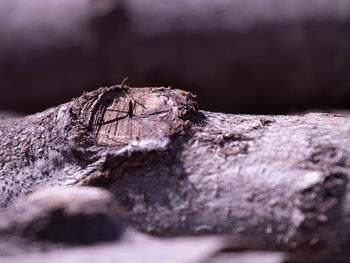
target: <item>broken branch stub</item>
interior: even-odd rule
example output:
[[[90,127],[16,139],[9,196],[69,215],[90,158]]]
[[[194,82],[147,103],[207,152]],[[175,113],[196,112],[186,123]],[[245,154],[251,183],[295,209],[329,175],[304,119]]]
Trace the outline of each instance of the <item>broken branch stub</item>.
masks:
[[[94,178],[108,177],[108,171],[104,171],[104,163],[112,158],[117,164],[119,160],[125,160],[136,151],[145,151],[164,148],[173,134],[180,132],[187,124],[192,115],[197,109],[197,105],[192,94],[188,92],[166,88],[129,88],[125,86],[114,86],[106,88],[101,88],[92,92],[86,93],[70,102],[37,114],[23,118],[0,121],[0,165],[0,207],[5,207],[15,199],[25,193],[36,189],[54,185],[70,185]]]
[[[114,90],[110,99],[101,98],[102,104],[97,100],[95,105],[92,106],[91,110],[90,124],[96,135],[96,143],[100,145],[127,145],[135,140],[150,139],[162,139],[172,134],[184,125],[182,120],[188,112],[188,105],[186,101],[182,101],[183,104],[180,103],[180,97],[168,97],[173,92],[169,89],[148,89],[140,88],[138,89],[124,89]],[[109,97],[109,94],[104,95]]]
[[[135,140],[150,139],[163,139],[168,137],[180,130],[186,124],[186,120],[191,118],[191,113],[197,110],[197,105],[194,101],[194,95],[188,92],[166,88],[127,88],[119,86],[118,87],[104,88],[88,93],[77,99],[71,107],[71,112],[74,117],[76,111],[80,122],[85,123],[91,140],[97,145],[114,146],[123,146],[128,144]]]

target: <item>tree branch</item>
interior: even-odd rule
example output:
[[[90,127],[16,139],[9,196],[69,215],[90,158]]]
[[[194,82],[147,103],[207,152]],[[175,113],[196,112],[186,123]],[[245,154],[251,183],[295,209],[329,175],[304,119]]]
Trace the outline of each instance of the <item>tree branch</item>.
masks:
[[[117,202],[128,214],[128,221],[140,231],[163,236],[211,234],[227,234],[259,237],[262,241],[258,248],[305,251],[324,256],[326,252],[340,249],[344,257],[350,234],[348,182],[350,162],[349,153],[349,142],[350,120],[348,116],[329,114],[313,114],[289,116],[270,116],[236,115],[199,111],[191,93],[167,88],[134,88],[115,86],[86,93],[73,101],[31,116],[0,121],[0,188],[0,203],[3,208],[9,207],[12,202],[27,192],[55,185],[86,185],[102,187],[112,192]]]

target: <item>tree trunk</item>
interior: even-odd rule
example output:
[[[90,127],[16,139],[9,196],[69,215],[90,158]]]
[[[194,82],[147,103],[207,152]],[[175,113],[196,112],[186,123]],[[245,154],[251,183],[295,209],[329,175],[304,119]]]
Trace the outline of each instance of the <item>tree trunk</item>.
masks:
[[[0,203],[4,210],[15,200],[26,193],[51,186],[68,185],[86,185],[102,187],[112,192],[117,202],[128,214],[127,219],[137,229],[148,233],[164,236],[211,234],[227,234],[256,237],[260,240],[258,248],[297,251],[306,251],[324,258],[334,252],[343,260],[349,243],[350,225],[350,201],[348,193],[348,183],[350,162],[349,143],[350,120],[347,116],[331,114],[313,114],[289,116],[269,116],[235,115],[199,111],[193,95],[184,91],[167,88],[131,88],[121,85],[86,93],[70,102],[31,116],[0,120]]]
[[[348,107],[350,100],[349,78],[350,56],[350,25],[349,0],[306,0],[266,0],[262,1],[230,0],[180,0],[171,2],[162,0],[89,0],[71,1],[56,0],[44,1],[9,0],[0,2],[0,80],[2,91],[0,98],[0,108],[35,112],[63,102],[87,89],[93,89],[98,85],[110,85],[128,76],[132,85],[172,85],[177,88],[190,89],[198,95],[200,103],[205,109],[228,112],[287,112],[297,109]]]

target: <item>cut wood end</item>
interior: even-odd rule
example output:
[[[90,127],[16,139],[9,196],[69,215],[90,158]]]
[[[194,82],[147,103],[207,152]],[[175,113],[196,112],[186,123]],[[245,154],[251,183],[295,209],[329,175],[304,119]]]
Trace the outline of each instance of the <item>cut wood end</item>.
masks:
[[[89,122],[88,126],[95,139],[95,143],[99,145],[118,146],[126,145],[136,140],[166,138],[184,128],[188,121],[198,109],[197,103],[194,100],[195,96],[189,92],[167,88],[130,88],[123,85],[106,88],[102,88],[92,92],[86,93],[76,101],[81,104],[80,118],[84,119],[88,118]]]

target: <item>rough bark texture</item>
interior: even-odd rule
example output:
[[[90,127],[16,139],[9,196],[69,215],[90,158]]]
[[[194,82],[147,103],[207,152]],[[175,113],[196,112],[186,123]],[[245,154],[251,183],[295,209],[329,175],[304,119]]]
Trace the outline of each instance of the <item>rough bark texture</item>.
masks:
[[[350,55],[350,0],[308,0],[267,0],[261,1],[233,0],[185,0],[175,1],[153,0],[82,0],[78,1],[58,0],[45,1],[3,0],[0,4],[0,80],[2,91],[0,107],[33,112],[61,103],[80,94],[88,88],[93,90],[97,86],[113,84],[128,76],[132,85],[171,85],[177,88],[190,89],[199,96],[199,101],[204,109],[228,112],[285,112],[291,109],[321,107],[348,107],[350,99],[349,79]]]
[[[142,156],[142,152],[160,151],[166,149],[170,137],[184,129],[189,123],[186,119],[190,118],[196,107],[191,94],[183,91],[171,90],[167,88],[143,89],[129,89],[121,87],[103,88],[86,94],[71,102],[25,118],[6,119],[0,123],[1,129],[0,170],[1,186],[0,200],[1,207],[7,206],[11,201],[23,193],[47,186],[62,184],[73,184],[97,180],[102,181],[112,179],[116,170],[126,164],[134,154]]]
[[[341,262],[347,258],[346,252],[349,245],[350,223],[350,198],[348,192],[348,183],[350,163],[349,144],[350,118],[344,115],[324,114],[312,114],[293,116],[264,116],[234,115],[198,111],[194,96],[188,92],[166,88],[150,88],[134,89],[122,85],[101,89],[88,93],[70,102],[37,114],[21,118],[4,119],[0,123],[0,188],[0,200],[3,213],[9,213],[12,203],[27,192],[58,185],[86,185],[103,187],[111,192],[119,206],[127,212],[127,221],[135,228],[143,232],[163,236],[214,234],[227,234],[246,237],[258,237],[259,242],[251,243],[254,249],[266,249],[294,251],[291,257],[295,260],[309,256],[316,262],[332,259]]]

